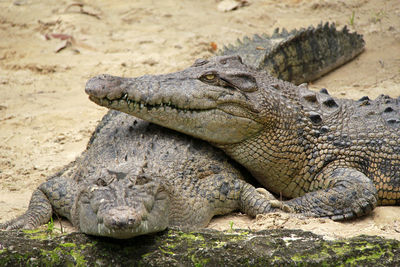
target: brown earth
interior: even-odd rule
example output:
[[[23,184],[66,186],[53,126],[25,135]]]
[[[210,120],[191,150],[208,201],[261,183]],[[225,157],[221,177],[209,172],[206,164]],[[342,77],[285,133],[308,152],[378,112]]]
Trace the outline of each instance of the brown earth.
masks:
[[[233,11],[223,12],[217,7],[221,2],[214,0],[196,1],[192,0],[134,1],[61,1],[9,0],[0,3],[0,222],[9,219],[23,212],[27,207],[31,192],[50,175],[72,160],[83,151],[93,129],[106,110],[90,102],[84,92],[85,83],[90,77],[102,73],[124,76],[135,76],[175,71],[190,65],[196,58],[213,56],[213,41],[219,48],[247,35],[258,33],[271,33],[277,27],[296,28],[316,25],[322,21],[334,22],[339,26],[348,25],[351,29],[363,34],[366,41],[366,51],[355,60],[314,83],[311,87],[317,89],[325,86],[335,96],[355,99],[367,94],[373,98],[383,93],[396,97],[400,95],[400,2],[396,0],[350,0],[346,1],[288,0],[251,1],[248,5]],[[239,228],[265,229],[270,228],[299,228],[312,231],[330,238],[352,236],[364,233],[400,239],[400,207],[379,207],[370,215],[363,218],[341,223],[323,219],[303,219],[283,214],[271,214],[252,219],[242,215],[231,215],[217,218],[209,225],[216,229]]]

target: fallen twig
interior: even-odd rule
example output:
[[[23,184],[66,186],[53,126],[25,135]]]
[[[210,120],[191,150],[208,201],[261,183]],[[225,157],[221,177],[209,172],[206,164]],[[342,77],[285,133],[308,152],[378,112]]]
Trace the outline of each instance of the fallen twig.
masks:
[[[82,3],[73,3],[69,5],[68,5],[65,10],[66,13],[71,7],[77,6],[81,9],[78,11],[82,14],[92,16],[100,20],[101,19],[99,14],[94,13],[84,10],[84,4]]]

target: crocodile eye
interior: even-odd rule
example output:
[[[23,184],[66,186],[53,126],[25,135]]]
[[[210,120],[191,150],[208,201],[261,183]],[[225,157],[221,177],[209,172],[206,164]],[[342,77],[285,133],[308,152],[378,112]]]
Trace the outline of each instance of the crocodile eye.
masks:
[[[209,83],[213,83],[213,84],[217,82],[218,80],[218,75],[212,72],[208,72],[210,73],[206,73],[201,76],[200,79],[201,80],[204,82]]]
[[[217,77],[213,74],[208,74],[204,76],[206,77],[205,78],[208,80],[213,80]]]

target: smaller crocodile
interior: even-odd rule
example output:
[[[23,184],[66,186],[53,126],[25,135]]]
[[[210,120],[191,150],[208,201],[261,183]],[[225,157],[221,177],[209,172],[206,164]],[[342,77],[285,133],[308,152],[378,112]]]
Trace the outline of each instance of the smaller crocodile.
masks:
[[[110,111],[101,121],[89,142],[87,150],[76,160],[45,182],[33,193],[27,212],[13,220],[0,225],[0,229],[35,228],[48,222],[53,213],[66,218],[83,233],[123,239],[163,230],[169,226],[175,226],[188,229],[205,227],[214,215],[223,214],[238,210],[253,216],[260,213],[266,213],[272,210],[268,199],[251,185],[243,180],[244,176],[232,162],[219,150],[204,142],[141,120],[117,111]]]

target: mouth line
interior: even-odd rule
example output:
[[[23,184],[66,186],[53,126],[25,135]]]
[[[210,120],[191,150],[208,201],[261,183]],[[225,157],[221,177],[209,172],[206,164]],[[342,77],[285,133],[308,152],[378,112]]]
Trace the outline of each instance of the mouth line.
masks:
[[[128,98],[127,93],[123,97],[116,99],[111,100],[107,98],[100,98],[93,96],[89,96],[90,100],[102,106],[109,107],[127,107],[131,111],[141,111],[143,110],[150,111],[154,109],[157,110],[164,109],[164,111],[167,109],[175,110],[179,112],[185,112],[183,113],[192,112],[203,112],[212,110],[217,108],[194,108],[196,109],[188,108],[181,108],[169,102],[168,103],[162,102],[159,104],[151,104],[141,101],[136,101]]]
[[[150,104],[143,101],[136,101],[128,98],[128,94],[124,94],[121,98],[111,100],[106,97],[100,98],[90,95],[89,98],[92,101],[98,104],[109,108],[113,108],[118,110],[119,107],[126,107],[131,112],[158,110],[169,111],[173,110],[179,113],[183,112],[184,113],[198,113],[210,111],[215,110],[219,110],[224,111],[218,106],[223,106],[227,104],[234,105],[238,105],[238,103],[228,102],[218,104],[214,107],[204,108],[181,108],[175,105],[170,101],[168,103],[162,102],[159,104]],[[260,111],[254,110],[250,107],[246,107],[249,111],[254,113],[258,113]]]
[[[147,222],[141,222],[143,223],[135,227],[128,227],[119,229],[115,229],[107,227],[104,223],[99,223],[97,226],[97,232],[102,235],[107,236],[113,237],[117,237],[117,236],[125,238],[124,235],[130,235],[125,237],[130,238],[136,236],[143,231],[147,231]]]

